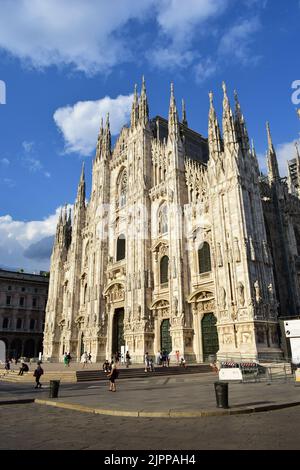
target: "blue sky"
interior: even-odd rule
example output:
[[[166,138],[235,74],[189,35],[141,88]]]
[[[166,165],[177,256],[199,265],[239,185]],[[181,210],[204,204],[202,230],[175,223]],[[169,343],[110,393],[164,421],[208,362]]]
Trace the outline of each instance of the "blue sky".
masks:
[[[258,153],[263,156],[266,150],[265,121],[269,120],[283,175],[286,159],[294,157],[293,144],[299,137],[300,122],[296,115],[296,106],[292,101],[292,83],[300,78],[299,38],[300,0],[152,0],[13,0],[0,0],[0,78],[6,85],[6,104],[0,106],[0,265],[32,270],[47,269],[49,265],[49,249],[59,209],[63,203],[73,204],[83,158],[87,166],[87,179],[90,184],[92,158],[101,116],[110,111],[113,131],[115,135],[128,120],[134,83],[140,87],[141,77],[145,75],[151,117],[157,114],[168,116],[170,81],[174,82],[177,105],[185,98],[190,127],[207,136],[208,92],[213,89],[217,111],[222,117],[222,81],[225,80],[233,102],[233,90],[237,88],[250,135],[254,139]],[[261,158],[262,170],[265,161]]]

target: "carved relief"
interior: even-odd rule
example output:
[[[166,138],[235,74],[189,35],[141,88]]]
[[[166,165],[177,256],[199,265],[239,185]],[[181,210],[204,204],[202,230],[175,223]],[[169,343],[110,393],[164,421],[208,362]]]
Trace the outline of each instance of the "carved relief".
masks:
[[[234,250],[233,248],[234,253],[234,257],[236,262],[240,262],[241,260],[241,254],[239,244],[238,238],[235,238],[234,241]]]

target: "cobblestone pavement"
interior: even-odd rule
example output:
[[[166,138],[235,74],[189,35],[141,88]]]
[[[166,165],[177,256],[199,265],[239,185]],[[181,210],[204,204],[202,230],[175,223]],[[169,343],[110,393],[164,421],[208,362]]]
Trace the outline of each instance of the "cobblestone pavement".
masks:
[[[170,449],[179,450],[189,449],[198,450],[228,449],[241,450],[252,450],[256,449],[271,450],[300,449],[300,407],[251,415],[221,417],[194,419],[169,419],[123,418],[96,415],[46,407],[35,404],[27,405],[9,405],[0,407],[0,449],[59,449],[82,450],[86,449],[117,450],[166,450]]]

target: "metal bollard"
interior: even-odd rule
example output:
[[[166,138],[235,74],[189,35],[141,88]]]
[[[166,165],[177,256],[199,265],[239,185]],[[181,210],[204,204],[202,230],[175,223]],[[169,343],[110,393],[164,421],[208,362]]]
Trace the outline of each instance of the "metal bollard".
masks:
[[[50,383],[49,398],[56,398],[58,397],[58,393],[60,384],[60,381],[58,380],[51,380]]]
[[[224,382],[215,382],[214,384],[216,397],[217,407],[220,408],[225,408],[225,409],[229,408],[228,401],[228,383]]]

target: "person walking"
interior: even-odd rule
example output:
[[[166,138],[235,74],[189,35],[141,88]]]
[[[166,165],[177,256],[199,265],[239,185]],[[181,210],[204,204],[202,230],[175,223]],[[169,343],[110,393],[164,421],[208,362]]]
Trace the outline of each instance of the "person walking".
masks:
[[[66,368],[68,365],[68,356],[66,351],[64,354],[64,356],[63,361]]]
[[[180,354],[179,350],[176,350],[176,354],[175,352],[176,356],[176,360],[178,366],[180,362]]]
[[[145,372],[147,372],[149,368],[149,355],[147,351],[145,354],[144,360],[145,366]]]
[[[36,382],[36,384],[35,389],[43,387],[42,386],[41,382],[40,384],[40,379],[44,372],[41,366],[40,362],[38,362],[37,368],[35,370],[33,375],[34,375]]]
[[[90,352],[88,355],[88,361],[91,365],[92,360],[91,362],[92,356]]]
[[[70,352],[68,352],[67,357],[67,365],[69,368],[70,364],[72,358],[70,354]]]
[[[129,368],[130,362],[131,357],[130,356],[129,351],[127,351],[126,354],[126,368]]]
[[[88,363],[88,356],[87,352],[84,352],[81,357],[81,361],[83,364],[83,368],[87,367]]]
[[[109,391],[116,392],[116,384],[115,382],[118,377],[119,371],[118,373],[117,362],[112,361],[112,365],[110,373],[108,374],[110,385]]]

